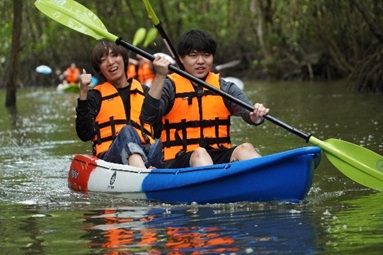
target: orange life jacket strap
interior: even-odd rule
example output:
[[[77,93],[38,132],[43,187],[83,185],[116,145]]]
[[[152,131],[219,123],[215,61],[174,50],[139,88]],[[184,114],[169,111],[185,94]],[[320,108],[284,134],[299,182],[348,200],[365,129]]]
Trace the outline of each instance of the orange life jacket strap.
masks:
[[[177,123],[170,123],[167,119],[164,124],[164,130],[166,130],[166,134],[167,139],[163,142],[163,146],[166,147],[178,146],[182,145],[185,150],[188,144],[198,144],[202,147],[206,147],[213,144],[231,143],[231,140],[229,136],[223,137],[219,137],[219,126],[227,126],[227,133],[229,133],[230,127],[230,119],[222,119],[216,118],[215,120],[211,120],[189,121],[183,120]],[[203,137],[192,139],[187,139],[187,128],[202,127],[200,128],[212,127],[213,125],[215,128],[215,138],[209,138]],[[175,130],[175,140],[171,141],[169,138],[172,130]],[[183,139],[179,136],[177,131],[182,130],[182,136],[185,138]]]
[[[114,140],[116,136],[115,127],[117,125],[124,125],[124,124],[133,126],[134,127],[141,130],[145,140],[149,140],[149,136],[151,136],[151,131],[147,129],[146,130],[143,126],[132,120],[129,120],[128,123],[124,120],[115,120],[111,117],[109,122],[100,123],[96,123],[95,125],[96,131],[96,135],[97,139],[95,141],[96,144],[100,144],[106,141]],[[103,128],[110,126],[111,126],[112,132],[112,136],[101,138],[99,130]]]

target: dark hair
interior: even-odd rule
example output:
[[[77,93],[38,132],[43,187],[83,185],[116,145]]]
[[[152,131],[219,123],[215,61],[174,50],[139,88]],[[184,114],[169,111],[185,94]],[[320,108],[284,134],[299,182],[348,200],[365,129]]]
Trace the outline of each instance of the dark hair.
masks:
[[[213,55],[214,57],[217,45],[216,41],[211,37],[211,35],[201,30],[190,30],[181,36],[177,48],[177,53],[182,57],[186,55],[191,53],[194,50],[204,53],[209,53]]]
[[[113,54],[114,53],[122,56],[124,63],[124,69],[126,72],[129,62],[129,55],[127,50],[123,47],[112,42],[102,39],[103,40],[99,41],[97,45],[95,46],[90,55],[90,61],[93,68],[93,69],[105,79],[105,78],[100,72],[100,68],[101,60],[103,56],[109,54],[109,50],[111,50]]]

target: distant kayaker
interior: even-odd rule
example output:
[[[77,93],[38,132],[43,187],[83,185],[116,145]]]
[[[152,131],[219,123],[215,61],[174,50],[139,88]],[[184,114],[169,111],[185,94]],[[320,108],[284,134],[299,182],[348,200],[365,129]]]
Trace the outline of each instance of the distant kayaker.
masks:
[[[77,67],[75,63],[71,63],[69,67],[60,75],[60,80],[62,80],[62,84],[75,84],[79,82],[80,76],[80,71]]]
[[[149,125],[141,125],[139,118],[144,97],[149,88],[140,84],[136,79],[127,79],[126,72],[129,61],[128,53],[122,46],[118,46],[114,43],[103,40],[95,46],[89,58],[95,73],[99,73],[104,80],[92,89],[88,89],[92,79],[92,75],[87,73],[84,69],[80,77],[80,90],[78,102],[76,110],[76,129],[78,137],[83,141],[92,141],[93,149],[93,154],[106,161],[123,164],[128,164],[133,166],[145,168],[152,167],[160,167],[162,158],[161,147],[161,142],[152,138]]]
[[[150,87],[152,83],[155,76],[155,72],[153,68],[153,65],[151,61],[143,57],[144,56],[137,55],[138,63],[137,75],[137,79],[142,83],[140,84],[144,84]]]
[[[231,148],[230,131],[230,116],[239,116],[249,124],[258,125],[264,121],[263,117],[270,110],[260,103],[254,104],[254,111],[251,112],[223,97],[208,90],[197,84],[193,84],[187,79],[177,74],[168,74],[169,61],[165,57],[157,56],[153,63],[156,70],[156,76],[144,101],[141,118],[144,122],[152,125],[159,122],[163,123],[163,131],[155,133],[157,137],[161,137],[165,161],[163,167],[168,168],[175,168],[206,165],[244,160],[261,156],[251,143],[244,143]],[[234,83],[225,81],[218,74],[211,72],[213,65],[217,43],[209,34],[200,30],[191,30],[182,36],[177,47],[177,52],[183,65],[188,73],[248,104],[253,105],[245,95]]]
[[[127,70],[127,77],[128,79],[131,78],[137,79],[137,74],[138,62],[137,60],[133,58],[129,58],[129,64]]]

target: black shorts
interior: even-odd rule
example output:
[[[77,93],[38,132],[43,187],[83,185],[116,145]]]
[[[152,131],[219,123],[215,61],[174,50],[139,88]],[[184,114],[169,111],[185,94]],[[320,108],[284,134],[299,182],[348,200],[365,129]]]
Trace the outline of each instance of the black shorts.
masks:
[[[233,150],[237,147],[233,147],[231,148],[209,149],[207,149],[207,151],[211,157],[213,161],[214,164],[227,163],[229,163]],[[171,160],[165,161],[163,165],[164,168],[182,168],[189,167],[190,165],[190,158],[193,151],[192,151],[183,155]]]

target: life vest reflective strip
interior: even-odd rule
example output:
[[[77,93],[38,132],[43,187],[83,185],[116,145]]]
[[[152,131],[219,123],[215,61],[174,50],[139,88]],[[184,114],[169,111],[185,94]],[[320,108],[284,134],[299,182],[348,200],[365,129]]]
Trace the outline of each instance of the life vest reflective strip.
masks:
[[[97,86],[94,89],[99,91],[101,95],[101,103],[100,110],[95,119],[96,125],[96,134],[93,140],[93,152],[95,156],[108,150],[112,142],[116,137],[120,130],[127,124],[132,125],[137,131],[143,144],[150,143],[154,141],[152,137],[150,137],[150,125],[141,126],[139,118],[144,98],[143,88],[139,82],[133,79],[130,90],[130,112],[126,113],[122,98],[120,96],[117,90],[114,86],[107,82]]]
[[[198,92],[189,80],[176,74],[172,74],[168,76],[175,83],[175,97],[174,104],[170,112],[163,117],[163,130],[161,135],[161,139],[163,143],[164,156],[164,160],[174,159],[180,153],[185,153],[193,150],[199,147],[209,147],[217,148],[224,147],[228,148],[231,147],[230,140],[230,113],[225,105],[222,97],[208,90],[201,87]],[[210,73],[205,81],[214,87],[220,88],[218,74]]]
[[[144,62],[146,63],[144,63],[138,67],[137,74],[138,79],[141,83],[146,84],[144,83],[148,80],[154,80],[155,76],[155,75],[152,68],[150,63]]]
[[[77,68],[76,67],[73,71],[69,66],[66,71],[66,80],[70,83],[76,83],[78,81],[79,77],[80,70]]]

